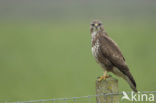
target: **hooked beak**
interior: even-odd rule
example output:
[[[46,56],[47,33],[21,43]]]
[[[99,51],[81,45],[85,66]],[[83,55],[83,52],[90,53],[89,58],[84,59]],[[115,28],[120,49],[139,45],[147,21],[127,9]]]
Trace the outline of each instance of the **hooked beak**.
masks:
[[[97,31],[98,28],[98,24],[96,22],[95,27]]]
[[[96,27],[99,25],[96,23],[95,26]]]

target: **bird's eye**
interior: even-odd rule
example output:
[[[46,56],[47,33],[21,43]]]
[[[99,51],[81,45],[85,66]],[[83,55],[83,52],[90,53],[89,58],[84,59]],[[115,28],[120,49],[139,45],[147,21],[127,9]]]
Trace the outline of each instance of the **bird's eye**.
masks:
[[[93,24],[91,24],[91,26],[96,26]]]
[[[99,23],[98,26],[101,26],[103,24]]]

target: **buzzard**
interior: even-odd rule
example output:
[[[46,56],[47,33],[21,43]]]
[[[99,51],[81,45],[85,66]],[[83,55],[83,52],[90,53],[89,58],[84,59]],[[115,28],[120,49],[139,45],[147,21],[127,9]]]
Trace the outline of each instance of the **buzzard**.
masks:
[[[102,22],[97,20],[95,20],[91,23],[90,27],[90,31],[92,40],[91,39],[92,45],[92,53],[95,58],[97,63],[101,65],[101,66],[104,70],[104,75],[99,78],[98,80],[100,81],[109,77],[107,74],[107,72],[111,72],[120,77],[121,77],[127,81],[129,85],[132,89],[133,91],[137,92],[136,85],[136,83],[126,63],[125,64],[125,59],[122,54],[119,48],[115,42],[111,39],[105,31],[102,25]]]

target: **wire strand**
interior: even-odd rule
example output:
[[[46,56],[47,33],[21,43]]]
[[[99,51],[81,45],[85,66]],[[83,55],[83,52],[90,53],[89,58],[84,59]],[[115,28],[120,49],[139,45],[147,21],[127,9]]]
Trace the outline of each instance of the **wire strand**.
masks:
[[[74,101],[78,99],[85,98],[89,98],[90,99],[92,97],[104,96],[115,95],[123,95],[123,93],[121,92],[119,93],[105,93],[93,95],[83,96],[77,97],[63,98],[49,99],[44,99],[34,100],[22,101],[8,102],[4,102],[7,103],[30,103],[39,102],[43,102],[54,101],[52,102],[57,101],[62,101],[73,100]],[[142,92],[138,92],[141,93],[147,94],[150,93],[156,93],[156,91],[144,91]],[[127,92],[125,93],[129,94],[132,92]]]

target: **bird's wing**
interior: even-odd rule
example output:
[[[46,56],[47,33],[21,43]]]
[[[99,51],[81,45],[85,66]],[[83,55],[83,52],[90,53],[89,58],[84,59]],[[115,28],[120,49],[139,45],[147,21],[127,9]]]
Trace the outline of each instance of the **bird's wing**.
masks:
[[[98,41],[99,39],[100,51],[104,57],[108,59],[113,65],[119,69],[122,73],[128,77],[129,80],[130,78],[130,82],[129,83],[131,87],[134,91],[138,91],[136,89],[136,84],[134,79],[130,72],[128,67],[125,62],[125,60],[119,48],[115,42],[107,35],[106,36],[105,32],[100,33],[101,36],[99,36]],[[127,81],[129,81],[128,79]]]
[[[100,49],[104,57],[108,59],[112,64],[120,69],[120,66],[126,66],[124,57],[123,56],[119,48],[115,42],[108,36],[104,34],[101,34],[101,36],[99,38]],[[104,33],[106,32],[101,32]]]

